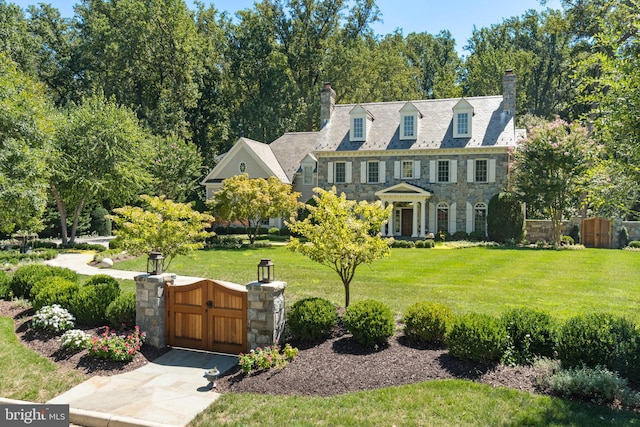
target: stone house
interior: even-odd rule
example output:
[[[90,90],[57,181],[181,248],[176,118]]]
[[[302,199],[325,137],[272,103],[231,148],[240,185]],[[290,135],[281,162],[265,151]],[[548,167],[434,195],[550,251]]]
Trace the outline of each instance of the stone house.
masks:
[[[511,154],[522,134],[515,126],[516,77],[509,69],[503,77],[503,95],[496,96],[352,104],[335,104],[336,94],[328,82],[321,92],[321,128],[318,132],[287,133],[268,145],[241,137],[203,181],[208,199],[221,187],[224,179],[239,173],[245,173],[254,178],[276,176],[302,194],[301,200],[306,201],[312,196],[314,187],[328,189],[335,186],[339,194],[343,192],[351,199],[373,201],[378,200],[394,206],[393,213],[382,233],[387,236],[423,238],[429,233],[446,232],[452,234],[458,231],[485,233],[488,203],[491,197],[508,187]],[[271,219],[269,226],[282,226],[280,219]]]

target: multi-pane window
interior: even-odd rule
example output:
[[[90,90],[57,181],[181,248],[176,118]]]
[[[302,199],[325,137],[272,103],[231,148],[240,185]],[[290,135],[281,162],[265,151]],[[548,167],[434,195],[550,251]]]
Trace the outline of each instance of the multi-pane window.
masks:
[[[488,161],[485,159],[481,160],[475,160],[475,182],[488,182]]]
[[[313,167],[306,164],[303,168],[303,184],[306,185],[312,185],[313,183]]]
[[[414,162],[410,160],[404,160],[406,161],[402,161],[401,170],[401,177],[404,179],[410,179],[414,177]]]
[[[447,204],[442,202],[437,205],[437,232],[441,232],[448,233],[449,225],[449,208]]]
[[[367,182],[370,183],[378,183],[379,181],[379,162],[375,161],[376,162],[368,162],[367,165]]]
[[[457,116],[458,120],[457,121],[457,134],[460,135],[467,135],[469,132],[469,126],[468,117],[469,117],[468,113],[458,113]]]
[[[346,163],[344,162],[336,162],[334,165],[335,168],[334,173],[334,182],[337,183],[345,183],[346,181]]]
[[[413,115],[407,115],[403,117],[403,135],[406,137],[411,137],[415,136],[415,119]]]
[[[360,117],[357,117],[353,119],[353,136],[355,139],[359,139],[363,138],[364,132],[364,118]]]
[[[476,203],[474,211],[474,231],[483,233],[484,234],[486,233],[487,221],[487,206],[483,203]]]
[[[437,166],[437,181],[440,182],[449,182],[450,180],[450,164],[449,160],[439,160]]]

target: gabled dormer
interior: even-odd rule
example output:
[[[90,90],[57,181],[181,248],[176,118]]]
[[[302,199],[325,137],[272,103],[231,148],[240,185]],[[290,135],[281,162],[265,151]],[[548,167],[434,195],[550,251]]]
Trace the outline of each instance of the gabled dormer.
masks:
[[[473,106],[463,98],[453,107],[453,138],[469,138],[472,134],[472,126],[474,111]]]
[[[407,102],[400,110],[400,126],[399,132],[400,140],[415,140],[418,138],[419,120],[423,118],[422,113],[417,109],[413,103]]]
[[[350,141],[366,141],[368,132],[374,119],[370,113],[360,105],[356,105],[350,112]]]

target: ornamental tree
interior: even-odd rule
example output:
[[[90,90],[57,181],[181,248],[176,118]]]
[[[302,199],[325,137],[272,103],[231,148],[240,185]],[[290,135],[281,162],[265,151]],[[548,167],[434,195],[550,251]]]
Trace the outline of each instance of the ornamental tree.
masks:
[[[345,290],[345,307],[349,307],[350,295],[350,284],[359,265],[372,263],[374,260],[388,256],[392,239],[381,237],[380,231],[391,215],[391,206],[384,208],[380,201],[374,202],[347,200],[345,193],[337,196],[335,186],[330,192],[316,187],[314,197],[315,205],[307,204],[309,215],[303,220],[292,221],[287,224],[291,232],[304,238],[292,238],[288,246],[291,250],[298,252],[323,265],[330,267],[340,276]]]
[[[225,179],[221,190],[213,194],[213,198],[207,204],[217,218],[226,221],[238,221],[246,227],[250,243],[253,244],[261,224],[270,218],[288,218],[295,214],[299,205],[297,201],[299,193],[291,191],[291,186],[283,183],[277,178],[272,176],[267,179],[259,178],[249,178],[248,174],[243,174]]]
[[[205,213],[201,213],[193,210],[190,204],[177,203],[162,197],[153,197],[146,195],[140,196],[144,208],[130,206],[114,209],[115,215],[111,217],[118,229],[113,233],[122,239],[122,248],[136,255],[140,255],[154,251],[162,252],[167,261],[167,269],[175,256],[187,254],[194,250],[202,248],[206,238],[213,234],[206,231],[213,221],[213,217]]]
[[[587,134],[587,130],[578,124],[571,124],[559,119],[550,122],[530,129],[528,137],[518,148],[515,153],[514,170],[514,183],[520,199],[530,207],[550,216],[552,223],[552,241],[559,245],[561,238],[562,215],[568,215],[580,206],[586,175],[593,163],[595,146]]]

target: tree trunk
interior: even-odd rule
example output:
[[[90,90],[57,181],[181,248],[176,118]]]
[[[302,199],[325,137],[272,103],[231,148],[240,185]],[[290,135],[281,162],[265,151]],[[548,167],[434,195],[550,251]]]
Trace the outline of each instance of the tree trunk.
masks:
[[[344,287],[345,291],[345,307],[346,309],[349,305],[350,301],[350,288],[349,283],[345,282],[343,282]]]
[[[86,200],[86,196],[81,199],[76,208],[74,212],[74,215],[69,243],[73,244],[75,241],[78,223],[79,221],[79,216],[82,210]]]
[[[60,196],[54,184],[51,184],[51,190],[54,198],[56,202],[58,212],[60,217],[61,233],[61,242],[64,246],[68,243],[67,230],[67,219],[66,206]]]

